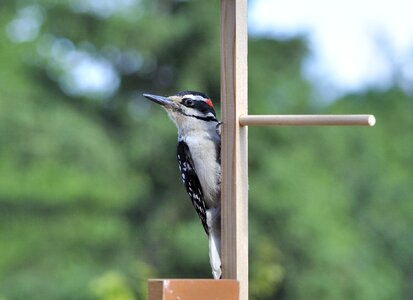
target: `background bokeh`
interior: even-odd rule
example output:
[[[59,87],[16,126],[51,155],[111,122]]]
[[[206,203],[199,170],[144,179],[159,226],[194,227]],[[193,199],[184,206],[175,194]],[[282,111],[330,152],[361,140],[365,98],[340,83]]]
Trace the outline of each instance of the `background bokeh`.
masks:
[[[115,300],[146,299],[146,278],[160,277],[197,278],[210,276],[206,237],[180,181],[175,155],[176,129],[160,108],[144,100],[142,92],[170,95],[179,90],[190,89],[208,92],[219,111],[219,1],[87,0],[3,0],[0,4],[0,300],[90,299]],[[313,84],[302,75],[302,64],[308,55],[306,36],[279,39],[252,35],[249,41],[249,112],[254,113],[374,113],[378,121],[374,128],[251,128],[249,152],[250,204],[250,299],[329,299],[411,299],[413,292],[413,137],[413,97],[400,85],[407,86],[404,78],[396,78],[390,87],[372,87],[362,92],[343,95],[332,101],[316,101]]]

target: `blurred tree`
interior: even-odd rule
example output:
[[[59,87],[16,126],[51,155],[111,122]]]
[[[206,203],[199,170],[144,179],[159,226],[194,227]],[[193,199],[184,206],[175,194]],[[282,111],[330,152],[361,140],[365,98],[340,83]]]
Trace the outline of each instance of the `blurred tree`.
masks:
[[[16,1],[4,0],[0,6],[0,254],[0,299],[144,299],[147,277],[210,277],[206,238],[180,182],[175,157],[176,130],[163,111],[142,99],[142,91],[168,95],[182,89],[206,90],[219,107],[219,2],[195,1],[106,0]],[[254,37],[250,39],[249,64],[250,113],[357,113],[374,112],[379,120],[374,129],[346,128],[250,128],[251,254],[251,299],[408,299],[413,292],[411,285],[413,252],[410,230],[413,224],[412,193],[412,99],[397,88],[347,96],[325,107],[316,106],[312,101],[312,87],[301,77],[301,64],[307,53],[304,37],[281,41]]]

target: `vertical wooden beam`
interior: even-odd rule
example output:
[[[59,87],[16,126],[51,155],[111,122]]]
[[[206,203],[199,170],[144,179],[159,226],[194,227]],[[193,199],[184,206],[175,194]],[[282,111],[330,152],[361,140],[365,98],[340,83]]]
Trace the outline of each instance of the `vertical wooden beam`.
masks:
[[[222,167],[222,191],[221,195],[222,203],[222,256],[223,278],[240,280],[240,300],[248,300],[248,170],[247,141],[247,127],[239,126],[239,116],[247,113],[247,44],[248,40],[247,25],[247,0],[221,0],[221,106],[223,126],[222,131],[222,147],[221,151]]]

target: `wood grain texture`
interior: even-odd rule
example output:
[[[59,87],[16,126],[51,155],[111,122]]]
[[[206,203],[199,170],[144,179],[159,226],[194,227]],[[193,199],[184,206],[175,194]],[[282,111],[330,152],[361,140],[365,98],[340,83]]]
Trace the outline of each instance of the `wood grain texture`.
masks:
[[[224,280],[202,279],[152,279],[148,281],[148,300],[209,300],[213,299],[228,300],[239,300],[239,282],[235,280]]]
[[[221,0],[221,107],[223,124],[222,129],[222,147],[221,151],[222,169],[222,205],[222,258],[223,278],[236,279],[240,281],[240,299],[248,300],[248,167],[247,144],[247,128],[239,126],[239,116],[247,113],[247,43],[248,39],[247,30],[247,0]]]
[[[163,284],[162,280],[148,280],[148,295],[147,299],[150,300],[163,300]]]
[[[352,126],[374,126],[376,121],[374,115],[243,115],[238,119],[241,126],[289,126],[325,126],[329,125]]]

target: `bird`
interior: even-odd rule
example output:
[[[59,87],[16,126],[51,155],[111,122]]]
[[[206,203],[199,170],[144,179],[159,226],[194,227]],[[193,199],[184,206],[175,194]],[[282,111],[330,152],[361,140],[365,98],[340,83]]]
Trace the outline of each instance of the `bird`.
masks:
[[[218,121],[212,101],[205,93],[194,91],[182,91],[167,97],[143,93],[144,97],[162,106],[166,111],[169,117],[176,126],[178,131],[177,159],[182,181],[207,235],[209,244],[209,255],[213,278],[220,279],[222,274],[220,253],[221,245],[221,163],[220,155],[221,143],[220,127],[222,123]]]

